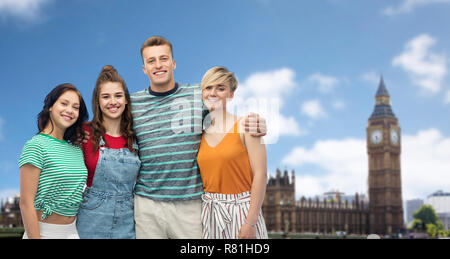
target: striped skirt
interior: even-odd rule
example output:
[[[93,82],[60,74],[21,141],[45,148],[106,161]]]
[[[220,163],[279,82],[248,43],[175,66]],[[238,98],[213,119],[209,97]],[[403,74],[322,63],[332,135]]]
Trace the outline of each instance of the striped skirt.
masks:
[[[211,193],[205,192],[202,196],[202,238],[205,239],[238,239],[240,228],[244,224],[244,220],[247,216],[250,205],[250,192],[246,192],[239,194],[231,194],[231,195],[216,193]],[[267,231],[262,212],[260,211],[256,227],[256,239],[268,239]]]

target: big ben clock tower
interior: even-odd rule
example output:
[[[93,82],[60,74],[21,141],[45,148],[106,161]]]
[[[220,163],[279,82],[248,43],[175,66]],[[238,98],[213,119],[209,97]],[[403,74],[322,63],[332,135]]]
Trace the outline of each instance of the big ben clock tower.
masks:
[[[368,122],[367,131],[367,147],[369,163],[369,174],[368,185],[369,191],[370,233],[374,233],[384,235],[394,234],[403,229],[403,216],[400,159],[401,149],[401,133],[398,121],[391,108],[390,97],[381,76],[379,87],[376,94],[376,102],[374,110]]]

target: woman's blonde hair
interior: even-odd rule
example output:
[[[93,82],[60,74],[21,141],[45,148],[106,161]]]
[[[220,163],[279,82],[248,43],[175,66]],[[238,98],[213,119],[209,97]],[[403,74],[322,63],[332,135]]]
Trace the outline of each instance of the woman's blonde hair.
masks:
[[[201,86],[202,90],[209,86],[220,84],[228,83],[232,93],[236,90],[238,83],[238,82],[233,72],[230,72],[227,68],[223,67],[213,67],[206,72],[202,79]]]

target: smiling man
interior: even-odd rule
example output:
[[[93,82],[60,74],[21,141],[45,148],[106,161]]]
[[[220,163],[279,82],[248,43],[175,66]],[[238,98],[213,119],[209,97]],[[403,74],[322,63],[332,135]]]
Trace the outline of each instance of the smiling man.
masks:
[[[144,73],[148,76],[151,82],[151,90],[158,92],[166,92],[170,90],[175,84],[173,72],[176,68],[176,62],[173,57],[172,47],[170,43],[165,41],[161,38],[150,38],[153,40],[148,40],[141,50],[141,54],[144,62],[143,69]],[[164,45],[152,45],[154,44],[166,44]],[[152,46],[147,46],[149,44]]]
[[[138,141],[141,166],[135,189],[135,208],[136,238],[167,238],[200,239],[202,234],[201,223],[201,196],[203,192],[203,185],[196,159],[201,140],[203,115],[201,91],[200,86],[180,85],[175,82],[173,73],[176,68],[176,62],[173,58],[172,43],[161,37],[151,37],[146,40],[141,48],[141,52],[143,63],[143,72],[149,77],[150,87],[131,95],[134,127]],[[265,120],[261,119],[261,123],[247,123],[246,131],[264,133],[254,133],[257,137],[265,135]],[[253,116],[254,120],[258,121],[258,116]]]

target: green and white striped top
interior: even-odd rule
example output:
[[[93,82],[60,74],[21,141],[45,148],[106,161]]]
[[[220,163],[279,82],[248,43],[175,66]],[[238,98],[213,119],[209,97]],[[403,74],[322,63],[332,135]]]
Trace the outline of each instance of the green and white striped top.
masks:
[[[78,213],[79,205],[82,200],[82,193],[86,182],[87,174],[87,170],[84,161],[82,150],[77,146],[70,144],[66,141],[62,141],[48,135],[40,133],[35,136],[24,145],[19,161],[19,168],[28,163],[33,165],[41,170],[34,205],[37,211],[43,210],[42,220],[53,213],[56,213],[65,216],[74,216]]]

